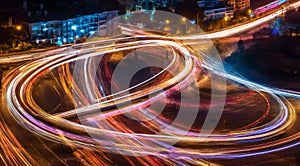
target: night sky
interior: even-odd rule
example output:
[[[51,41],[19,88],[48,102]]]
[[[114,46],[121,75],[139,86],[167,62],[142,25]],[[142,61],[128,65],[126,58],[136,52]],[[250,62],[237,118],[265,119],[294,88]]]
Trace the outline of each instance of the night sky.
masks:
[[[31,11],[32,17],[28,20],[37,21],[44,21],[40,19],[50,20],[55,19],[64,19],[78,16],[79,15],[83,15],[95,13],[104,11],[113,10],[118,10],[122,12],[123,9],[116,0],[28,0],[28,10]],[[0,2],[0,11],[2,16],[0,16],[0,20],[7,19],[8,16],[11,16],[22,20],[26,20],[23,18],[26,17],[28,13],[23,12],[22,7],[23,9],[23,0],[8,0],[10,1]],[[43,4],[43,8],[47,11],[48,15],[47,17],[42,16],[36,17],[34,12],[38,11],[40,8],[40,4]]]

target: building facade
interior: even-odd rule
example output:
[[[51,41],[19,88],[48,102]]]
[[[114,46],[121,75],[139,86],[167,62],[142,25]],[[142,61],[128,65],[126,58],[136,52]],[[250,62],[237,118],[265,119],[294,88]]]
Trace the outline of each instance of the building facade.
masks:
[[[197,1],[198,7],[202,8],[206,6],[205,3],[205,1],[203,0],[199,0],[201,1]]]
[[[219,4],[219,0],[199,0],[201,1],[197,1],[198,6],[201,7],[214,7],[218,5]]]
[[[205,20],[209,20],[218,19],[226,17],[233,17],[234,10],[233,7],[219,7],[217,8],[209,8],[204,11],[205,19]]]
[[[106,28],[98,31],[99,33],[104,33],[103,36],[111,34],[117,32],[117,23],[116,21],[108,21],[118,16],[118,11],[108,11],[89,15],[80,16],[75,18],[71,18],[64,20],[56,20],[41,22],[29,23],[29,28],[32,42],[40,43],[43,42],[60,45],[74,42],[78,39],[84,36],[88,36],[93,34],[93,33],[97,32],[99,26],[105,24],[113,24]],[[110,22],[106,23],[107,21]]]
[[[130,5],[131,3],[131,9],[129,10],[152,10],[161,7],[171,8],[172,9],[176,7],[179,2],[183,2],[185,0],[131,0]],[[119,1],[120,3],[120,0]]]
[[[238,11],[243,10],[250,8],[250,0],[229,0],[228,3],[229,5],[233,6],[234,10],[234,11]]]

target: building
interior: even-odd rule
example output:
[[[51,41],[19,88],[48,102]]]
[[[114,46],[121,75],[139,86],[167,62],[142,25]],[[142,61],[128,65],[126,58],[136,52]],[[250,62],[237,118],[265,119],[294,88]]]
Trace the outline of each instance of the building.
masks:
[[[226,17],[233,17],[234,10],[233,7],[229,7],[223,6],[225,7],[221,7],[209,8],[205,9],[204,13],[205,17],[205,20],[209,20],[218,19]]]
[[[99,26],[105,23],[118,15],[119,9],[116,0],[105,1],[93,0],[88,0],[76,1],[68,0],[64,1],[56,0],[49,1],[43,0],[24,0],[22,6],[24,13],[26,13],[27,17],[28,18],[23,21],[28,23],[31,41],[36,43],[40,43],[44,42],[47,43],[60,45],[68,43],[72,43],[84,36],[88,36],[96,32]],[[112,33],[117,30],[114,28],[108,28],[100,31],[104,35]]]
[[[131,10],[153,10],[159,8],[169,8],[174,10],[179,2],[183,2],[185,0],[131,0]]]
[[[199,0],[201,1],[197,1],[198,6],[201,7],[214,7],[218,5],[219,4],[219,0]]]
[[[234,11],[238,11],[243,10],[250,8],[250,0],[229,0],[228,3],[229,5],[233,6],[234,10]]]
[[[205,7],[206,5],[205,6],[205,1],[203,0],[199,1],[197,1],[198,6],[201,8]]]
[[[32,42],[39,43],[43,42],[48,43],[60,45],[68,43],[73,43],[78,39],[84,36],[88,36],[96,32],[99,26],[105,24],[105,23],[118,15],[118,11],[106,11],[105,12],[88,15],[80,16],[63,20],[57,20],[29,23],[29,28]],[[117,22],[109,22],[110,26],[97,32],[101,32],[103,36],[115,33],[117,32]]]
[[[204,16],[205,16],[204,20],[211,20],[218,19],[226,17],[232,17],[234,12],[233,7],[227,5],[227,4],[225,0],[199,0],[201,1],[197,1],[198,7],[203,8],[204,8]]]

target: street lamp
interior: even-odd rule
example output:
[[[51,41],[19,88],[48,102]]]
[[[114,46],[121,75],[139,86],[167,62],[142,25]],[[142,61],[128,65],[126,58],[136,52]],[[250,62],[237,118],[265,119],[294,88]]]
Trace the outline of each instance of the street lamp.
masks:
[[[251,16],[252,11],[250,8],[248,11],[249,16],[250,14]]]
[[[226,22],[229,20],[229,16],[225,16],[224,19],[225,23]]]
[[[250,18],[254,16],[253,12],[250,8],[248,11],[248,13],[250,17]]]
[[[20,31],[22,28],[19,24],[17,27],[16,25],[16,30]]]

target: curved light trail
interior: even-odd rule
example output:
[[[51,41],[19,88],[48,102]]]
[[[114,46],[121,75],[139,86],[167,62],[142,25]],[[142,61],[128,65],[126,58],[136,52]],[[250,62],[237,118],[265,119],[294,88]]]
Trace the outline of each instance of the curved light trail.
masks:
[[[223,67],[203,51],[211,44],[206,41],[202,41],[196,52],[191,45],[198,43],[192,40],[225,37],[251,28],[269,20],[279,15],[281,10],[272,14],[249,23],[219,32],[203,35],[184,36],[176,38],[154,35],[149,32],[147,36],[137,35],[128,27],[126,31],[131,33],[131,37],[110,39],[103,41],[95,41],[43,53],[40,58],[20,67],[9,74],[4,83],[4,92],[5,100],[13,117],[26,128],[37,134],[70,147],[75,157],[81,159],[81,163],[94,165],[107,164],[111,162],[106,154],[110,152],[121,155],[128,163],[138,162],[142,164],[161,165],[165,163],[176,165],[181,164],[207,165],[210,160],[219,159],[223,160],[263,155],[281,151],[292,147],[299,146],[300,130],[295,126],[299,121],[297,114],[298,108],[290,99],[299,100],[300,93],[293,91],[264,86],[250,81],[239,76],[229,69],[224,73]],[[133,54],[133,58],[127,60],[137,59],[141,62],[153,61],[162,62],[160,69],[150,68],[152,75],[145,79],[129,87],[122,86],[114,76],[115,65],[120,63],[128,54]],[[194,121],[198,120],[205,125],[206,121],[196,116],[199,112],[204,117],[210,113],[209,107],[224,107],[223,115],[252,115],[248,111],[257,110],[257,115],[246,118],[233,126],[227,127],[221,123],[230,123],[234,117],[220,117],[220,123],[212,133],[206,132],[205,128],[193,123],[188,126],[175,118],[173,114],[181,114],[180,109],[176,113],[176,108],[186,107],[184,114],[195,114]],[[34,93],[34,89],[40,87],[39,83],[47,74],[56,74],[55,80],[57,84],[52,85],[59,95],[63,95],[74,103],[76,107],[72,109],[53,112],[42,107]],[[1,147],[9,154],[6,160],[9,164],[34,164],[35,161],[10,133],[8,128],[1,125],[8,133],[2,132],[0,142],[15,145]],[[207,89],[212,89],[210,81],[213,77],[230,80],[226,85],[217,85],[219,91],[227,94],[225,104],[221,99],[213,102]],[[162,113],[153,105],[158,103],[164,106]],[[186,93],[190,101],[178,96]],[[290,7],[298,7],[300,2],[290,4]],[[82,71],[73,71],[77,64]],[[137,49],[140,57],[134,57]],[[172,115],[169,108],[174,109]],[[195,97],[198,102],[192,102]],[[201,100],[194,96],[201,96]],[[60,90],[56,89],[59,84]],[[89,158],[84,156],[88,154]]]
[[[223,38],[228,37],[232,35],[238,34],[245,31],[255,27],[272,20],[273,19],[281,15],[286,12],[300,7],[300,1],[295,1],[297,2],[292,2],[283,8],[265,16],[259,16],[259,18],[251,20],[250,22],[241,24],[234,27],[231,27],[227,29],[218,31],[219,32],[205,33],[195,34],[187,36],[181,37],[177,37],[177,39],[182,40],[189,40],[206,39],[210,39]],[[9,64],[18,62],[22,62],[30,60],[34,60],[53,55],[51,51],[49,51],[45,53],[40,53],[22,54],[17,56],[1,57],[0,58],[0,64]],[[126,31],[127,30],[132,33],[132,30],[125,27],[121,27]],[[54,50],[54,52],[58,51],[59,53],[59,48],[58,50]]]
[[[289,101],[277,96],[287,95],[291,93],[262,86],[242,79],[233,75],[221,73],[215,64],[210,64],[205,55],[198,55],[179,41],[145,37],[134,37],[137,41],[115,44],[114,48],[110,50],[111,45],[105,45],[98,43],[88,43],[81,45],[80,51],[73,47],[66,49],[67,51],[25,65],[14,72],[7,78],[6,87],[6,100],[15,118],[30,130],[52,140],[66,143],[70,146],[89,148],[94,150],[118,152],[125,154],[144,155],[172,159],[175,163],[200,162],[206,163],[201,159],[220,158],[237,158],[269,153],[298,145],[299,133],[279,139],[267,142],[293,126],[296,117],[294,108]],[[149,104],[159,102],[164,95],[171,96],[177,91],[192,83],[206,69],[218,75],[246,85],[253,90],[254,94],[260,95],[267,106],[266,113],[252,123],[240,127],[240,130],[222,133],[213,133],[202,140],[195,131],[185,131],[183,126],[177,124],[167,133],[158,132],[159,128],[166,128],[170,120],[166,117],[157,115],[156,111],[149,108]],[[138,90],[125,96],[114,94],[101,97],[101,91],[97,94],[90,94],[96,91],[93,82],[86,76],[83,88],[90,89],[88,94],[92,96],[98,96],[94,102],[86,97],[74,82],[70,65],[76,61],[89,62],[93,58],[116,52],[136,49],[142,47],[171,47],[173,53],[170,64],[166,65],[166,69],[173,70],[176,75],[167,80],[158,81],[156,80],[168,70],[163,70],[147,80],[130,89],[148,84],[152,85],[144,87],[143,91]],[[79,97],[86,105],[73,110],[56,114],[50,114],[41,109],[31,95],[35,83],[46,73],[61,68],[65,71],[58,74],[68,76],[60,81],[67,85],[72,83],[76,95],[70,97]],[[138,119],[153,119],[150,121],[135,122],[145,126],[150,133],[137,133],[117,119],[124,114],[133,112]],[[261,124],[268,115],[271,108],[270,101],[277,104],[278,114],[268,122]],[[110,109],[113,105],[141,99],[143,100],[126,105],[118,109]],[[173,140],[177,140],[188,148],[181,148],[171,144]],[[245,148],[232,149],[225,146],[239,144]],[[189,144],[203,145],[203,147],[194,149]],[[81,116],[81,122],[71,120],[77,116]],[[107,78],[111,77],[110,70],[105,68]],[[172,100],[167,99],[168,104],[179,105]],[[83,63],[87,69],[85,72],[89,72],[89,63]],[[216,150],[206,151],[204,147],[209,147]],[[292,93],[293,97],[299,98],[298,94]],[[165,89],[164,93],[160,94],[159,89]],[[194,107],[196,106],[186,103],[187,107]],[[148,99],[143,98],[148,95],[153,96]],[[214,146],[224,146],[221,150]],[[96,111],[100,109],[107,111],[102,112]],[[97,47],[91,47],[96,44],[100,45]],[[181,62],[175,61],[182,58]],[[197,81],[202,81],[205,77]]]

